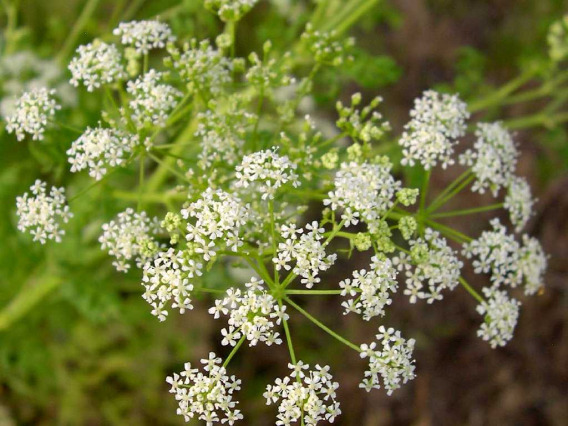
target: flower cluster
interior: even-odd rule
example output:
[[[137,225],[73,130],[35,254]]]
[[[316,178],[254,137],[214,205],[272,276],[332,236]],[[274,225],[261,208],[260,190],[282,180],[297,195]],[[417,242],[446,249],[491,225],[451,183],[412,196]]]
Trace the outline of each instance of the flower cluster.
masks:
[[[519,314],[520,302],[514,299],[508,297],[506,292],[498,290],[494,288],[484,288],[483,292],[488,301],[482,303],[477,306],[477,312],[485,318],[478,331],[478,336],[484,340],[489,342],[492,348],[499,346],[505,346],[508,341],[512,339],[514,330],[516,326]]]
[[[127,85],[127,91],[132,97],[130,101],[128,110],[123,110],[123,115],[131,119],[137,127],[141,127],[152,126],[161,127],[165,126],[168,116],[177,105],[179,98],[183,95],[179,91],[170,85],[161,83],[163,78],[163,74],[152,69],[134,81],[129,81]]]
[[[81,83],[91,92],[105,84],[109,84],[126,78],[126,73],[122,64],[122,57],[115,45],[105,43],[99,40],[96,40],[91,43],[80,46],[77,50],[77,56],[72,59],[68,67],[72,76],[70,83],[77,88]]]
[[[519,177],[514,177],[509,181],[508,191],[504,201],[504,207],[509,213],[511,222],[515,227],[516,232],[520,232],[524,227],[533,214],[534,199],[532,197],[531,189],[525,178]]]
[[[64,188],[51,187],[48,195],[46,189],[46,183],[36,179],[34,184],[30,187],[31,195],[27,192],[23,195],[16,198],[17,214],[19,218],[18,225],[18,229],[23,232],[29,232],[33,237],[33,241],[39,241],[42,245],[49,239],[60,242],[62,236],[65,232],[61,227],[61,223],[67,223],[69,219],[73,216],[66,203],[65,192]]]
[[[410,297],[410,303],[416,303],[417,299],[426,299],[428,303],[443,299],[442,290],[452,290],[457,286],[463,264],[458,258],[456,253],[448,244],[446,239],[441,236],[439,232],[426,228],[424,236],[409,241],[410,252],[406,253],[402,252],[395,260],[399,270],[404,270],[406,287],[404,294]]]
[[[138,54],[146,54],[153,49],[164,48],[168,42],[173,42],[175,39],[170,28],[167,24],[155,20],[151,21],[138,21],[122,22],[113,32],[114,35],[121,37],[121,43],[126,46],[133,47]]]
[[[547,39],[549,46],[549,55],[554,62],[559,62],[568,58],[568,15],[565,15],[563,18],[555,22],[550,26]]]
[[[295,187],[299,186],[298,176],[295,172],[297,165],[286,156],[281,156],[277,154],[275,149],[252,153],[244,157],[240,165],[236,166],[236,176],[237,180],[235,183],[236,187],[248,188],[252,184],[256,192],[261,193],[263,200],[269,199],[273,199],[276,192],[280,187],[289,182]]]
[[[358,140],[367,143],[373,140],[378,140],[387,132],[391,129],[389,122],[383,120],[382,114],[374,110],[382,101],[382,97],[376,97],[365,107],[361,111],[355,108],[361,103],[362,97],[359,92],[351,96],[351,106],[349,107],[343,105],[341,101],[337,102],[336,108],[340,117],[336,122],[337,127],[348,135],[354,140]]]
[[[195,223],[188,223],[186,229],[186,239],[194,252],[203,256],[204,260],[208,261],[216,255],[215,248],[216,244],[223,242],[233,251],[237,251],[243,243],[240,237],[240,229],[248,220],[249,214],[247,205],[243,205],[239,198],[221,190],[215,190],[208,188],[199,199],[180,212],[185,220],[195,219]]]
[[[25,93],[17,100],[14,113],[6,118],[6,129],[8,133],[15,133],[18,141],[23,140],[27,134],[31,135],[33,140],[42,140],[44,137],[44,132],[49,119],[53,117],[55,113],[60,107],[53,98],[55,94],[55,90],[49,90],[45,88],[37,88]]]
[[[171,59],[171,65],[186,83],[189,91],[214,96],[219,94],[224,86],[231,81],[231,72],[233,68],[232,62],[223,55],[222,51],[213,48],[207,40],[199,41],[193,39],[190,43],[185,45],[181,53],[176,49],[170,49]]]
[[[401,335],[400,331],[396,331],[392,328],[387,329],[383,326],[379,326],[379,332],[376,336],[377,340],[381,345],[381,350],[376,349],[378,344],[374,341],[369,345],[365,344],[361,345],[360,351],[361,358],[369,358],[369,368],[365,372],[365,377],[359,386],[368,392],[374,389],[380,389],[382,380],[382,386],[386,390],[388,395],[392,394],[394,390],[399,389],[402,385],[415,378],[415,369],[414,360],[412,357],[415,343],[414,339],[404,339]]]
[[[518,154],[515,144],[507,130],[503,127],[501,123],[497,122],[495,123],[478,123],[475,135],[477,138],[474,144],[474,149],[469,149],[460,156],[460,163],[470,166],[476,178],[471,190],[483,193],[488,189],[496,197],[500,188],[508,185],[515,171]]]
[[[300,361],[296,364],[288,364],[292,371],[290,375],[276,380],[274,385],[268,385],[267,390],[264,394],[268,405],[279,403],[276,425],[287,426],[297,422],[310,426],[315,426],[320,421],[326,421],[333,423],[336,417],[341,414],[340,405],[336,398],[336,391],[339,386],[329,372],[330,368],[326,366],[315,365],[315,370],[310,370],[310,366]]]
[[[535,238],[524,235],[522,245],[516,241],[513,235],[508,235],[506,229],[497,219],[493,219],[491,223],[493,230],[483,232],[479,238],[464,245],[463,254],[468,258],[474,258],[473,263],[475,273],[489,273],[494,288],[498,288],[502,285],[507,285],[514,288],[524,283],[525,289],[525,294],[530,295],[535,294],[542,285],[544,273],[547,265],[547,259],[541,246]]]
[[[325,248],[325,243],[322,243],[324,228],[320,228],[318,223],[315,221],[305,226],[306,232],[302,229],[296,229],[295,225],[286,226],[282,225],[280,234],[286,241],[279,244],[277,254],[273,261],[278,271],[283,268],[286,270],[292,270],[294,274],[301,276],[301,283],[306,285],[307,288],[311,288],[316,284],[320,282],[319,272],[329,269],[337,259],[337,254],[326,255]],[[295,262],[293,270],[290,262]]]
[[[362,270],[353,272],[353,280],[347,278],[338,284],[342,289],[341,295],[345,297],[348,295],[352,297],[341,304],[345,309],[344,315],[353,312],[358,314],[362,314],[364,320],[369,321],[372,317],[379,316],[384,316],[386,306],[391,304],[390,293],[396,292],[398,285],[396,279],[397,272],[390,259],[383,259],[373,256],[371,260],[370,271]]]
[[[238,21],[249,11],[254,7],[258,0],[205,0],[204,4],[206,8],[216,13],[220,19],[226,22],[234,22]]]
[[[243,292],[237,288],[228,289],[225,298],[216,300],[214,307],[209,308],[209,312],[216,319],[223,315],[228,315],[229,328],[221,331],[223,336],[222,345],[235,346],[242,335],[246,337],[250,346],[254,346],[260,341],[269,345],[282,343],[279,333],[274,331],[275,325],[279,325],[283,319],[288,318],[284,307],[280,307],[274,297],[267,293],[264,287],[264,282],[253,277],[246,285],[247,290]]]
[[[76,140],[72,143],[71,148],[67,150],[68,161],[71,165],[71,172],[77,172],[85,169],[89,169],[89,175],[96,180],[102,179],[107,172],[109,168],[120,166],[125,164],[129,155],[134,147],[139,144],[139,138],[137,135],[128,133],[114,128],[107,128],[98,127],[94,128],[87,128],[85,132]]]
[[[457,95],[441,94],[431,90],[424,92],[422,97],[415,100],[414,108],[410,112],[411,120],[405,125],[403,134],[398,143],[403,147],[401,164],[413,166],[416,162],[420,163],[427,171],[441,162],[442,169],[454,163],[453,155],[455,146],[458,142],[458,138],[464,136],[466,131],[466,121],[469,117],[466,104],[459,99]]]
[[[335,31],[327,32],[322,32],[314,29],[312,24],[308,23],[302,36],[302,40],[308,47],[313,56],[315,61],[322,64],[328,64],[334,66],[342,65],[348,57],[347,53],[354,44],[354,38],[339,38]]]
[[[238,402],[233,399],[233,394],[240,389],[241,381],[234,376],[228,376],[225,366],[221,365],[221,358],[217,357],[212,351],[207,359],[202,359],[204,373],[195,368],[189,363],[184,363],[184,370],[167,377],[166,382],[171,386],[170,393],[174,394],[179,406],[177,412],[187,422],[194,418],[204,421],[208,426],[217,423],[232,425],[243,418],[241,411],[235,408]]]
[[[109,255],[115,257],[113,264],[118,271],[127,272],[130,267],[130,261],[134,259],[138,267],[142,267],[159,249],[159,244],[156,239],[157,234],[161,231],[157,218],[151,218],[144,212],[137,213],[132,208],[128,208],[124,211],[119,213],[116,218],[102,225],[102,233],[99,239],[102,249],[107,251]]]
[[[188,256],[187,252],[170,248],[166,251],[159,252],[153,258],[144,264],[142,281],[145,291],[142,297],[152,306],[152,315],[156,316],[161,322],[166,320],[168,313],[166,306],[169,301],[173,309],[178,308],[181,314],[188,310],[193,309],[190,296],[194,287],[189,280],[202,275],[203,265]]]
[[[394,179],[390,172],[392,166],[388,160],[381,158],[379,163],[374,164],[365,162],[360,164],[356,162],[341,163],[340,169],[336,174],[334,182],[335,190],[329,192],[324,204],[330,206],[332,210],[337,211],[340,207],[343,211],[341,217],[346,226],[357,224],[360,219],[368,224],[370,232],[374,233],[378,231],[381,214],[387,211],[393,204],[393,197],[400,188],[400,182]]]

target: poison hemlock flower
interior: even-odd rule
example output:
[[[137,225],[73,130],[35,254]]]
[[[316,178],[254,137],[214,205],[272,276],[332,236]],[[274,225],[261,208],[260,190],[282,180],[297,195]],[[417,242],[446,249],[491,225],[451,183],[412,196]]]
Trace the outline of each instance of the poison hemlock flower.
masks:
[[[365,371],[365,377],[359,386],[369,392],[373,389],[380,389],[381,383],[388,395],[392,395],[393,391],[400,388],[402,385],[415,378],[415,369],[414,360],[412,357],[415,344],[415,339],[410,339],[406,340],[401,335],[400,331],[396,331],[392,328],[387,329],[383,326],[380,326],[376,342],[361,345],[361,358],[368,358],[369,363],[368,370]],[[377,342],[380,344],[382,349],[377,349]]]
[[[277,154],[275,149],[252,153],[244,157],[241,164],[236,167],[236,176],[237,180],[234,185],[238,188],[247,188],[252,185],[256,191],[262,194],[262,200],[273,199],[276,192],[280,187],[289,182],[295,187],[299,187],[299,181],[296,172],[297,165],[289,160],[288,156],[281,156]]]
[[[341,414],[340,405],[336,398],[336,391],[339,385],[333,378],[329,372],[330,368],[325,366],[316,365],[314,370],[310,370],[310,366],[300,361],[296,364],[289,364],[292,373],[282,379],[277,378],[273,385],[268,385],[264,396],[268,405],[279,403],[276,425],[290,425],[299,422],[308,426],[315,426],[321,421],[327,421],[331,423]]]
[[[327,65],[338,66],[343,64],[347,59],[351,59],[347,54],[350,49],[354,44],[354,38],[339,38],[335,31],[327,32],[322,32],[314,29],[312,24],[308,23],[304,32],[301,37],[303,42],[308,48],[312,54],[316,62]]]
[[[518,154],[515,144],[509,133],[500,122],[494,123],[478,123],[475,134],[477,138],[472,149],[465,151],[459,158],[460,163],[472,167],[472,171],[476,177],[472,190],[483,194],[487,189],[496,197],[500,188],[507,186],[513,176],[516,166]]]
[[[542,286],[543,278],[547,263],[547,258],[537,240],[526,235],[523,236],[523,245],[516,241],[513,235],[507,234],[505,227],[501,225],[498,219],[493,219],[491,223],[493,230],[489,231],[484,231],[478,239],[464,245],[463,254],[468,258],[473,258],[474,273],[488,273],[495,289],[505,284],[513,288],[525,284],[525,294],[530,295],[535,294]]]
[[[404,294],[410,297],[410,303],[416,303],[417,299],[426,299],[428,303],[443,299],[442,291],[447,290],[453,290],[457,285],[463,263],[458,259],[457,254],[448,244],[446,240],[437,232],[427,227],[423,237],[409,241],[410,253],[400,253],[399,257],[394,259],[394,263],[398,266],[399,270],[404,271],[406,287]]]
[[[122,57],[115,45],[105,43],[99,40],[96,40],[91,43],[80,46],[77,50],[77,55],[71,61],[69,65],[69,69],[72,75],[70,82],[73,86],[78,87],[81,83],[86,87],[87,91],[91,92],[105,84],[110,84],[125,79],[127,75],[122,63]]]
[[[376,233],[380,226],[381,214],[386,212],[393,204],[393,197],[400,188],[401,184],[390,173],[392,165],[385,159],[377,164],[365,163],[360,164],[355,162],[342,163],[339,170],[336,174],[334,182],[335,190],[328,193],[328,198],[324,200],[324,204],[330,206],[333,211],[343,210],[341,217],[346,226],[355,225],[361,220],[367,223],[371,233]]]
[[[375,256],[371,260],[370,271],[363,270],[353,271],[353,280],[347,278],[338,284],[342,289],[342,296],[351,296],[351,298],[341,304],[345,308],[344,315],[353,312],[362,315],[363,319],[367,321],[376,316],[384,316],[386,306],[391,304],[392,300],[389,294],[396,292],[398,285],[396,279],[397,271],[393,266],[390,259],[386,259],[382,260]]]
[[[85,169],[89,169],[89,175],[97,180],[102,179],[107,172],[109,168],[117,167],[125,164],[133,148],[140,143],[139,136],[112,128],[98,128],[89,128],[76,140],[72,143],[71,147],[67,152],[68,160],[71,165],[71,172],[77,172]]]
[[[383,119],[382,114],[374,110],[382,101],[382,97],[376,97],[365,107],[361,110],[355,109],[361,102],[362,98],[360,92],[351,96],[351,107],[344,106],[341,101],[337,101],[336,108],[339,114],[339,118],[336,122],[337,127],[348,135],[354,140],[358,140],[367,143],[372,141],[381,139],[391,128],[389,123]]]
[[[444,169],[449,165],[454,164],[453,154],[459,138],[464,136],[466,131],[466,121],[469,117],[466,104],[459,99],[457,95],[441,94],[431,90],[423,92],[422,97],[415,100],[414,108],[410,112],[411,120],[405,125],[403,134],[399,141],[403,149],[403,158],[400,162],[404,165],[414,166],[418,161],[427,171],[439,163]]]
[[[233,394],[240,389],[241,381],[234,376],[228,376],[226,368],[222,364],[222,360],[210,351],[209,358],[201,360],[204,372],[200,372],[198,368],[193,368],[190,362],[184,364],[184,370],[167,377],[166,382],[171,386],[170,391],[174,395],[178,405],[177,414],[184,417],[186,423],[195,417],[209,425],[216,423],[226,424],[230,426],[234,425],[236,421],[244,419],[242,413],[234,407],[239,403],[233,399]]]
[[[534,200],[533,200],[530,187],[525,179],[520,177],[513,177],[509,183],[508,187],[508,191],[504,201],[504,206],[509,212],[511,221],[515,227],[515,231],[519,232],[523,229],[533,213]]]
[[[115,257],[113,264],[118,271],[123,272],[127,272],[130,267],[130,261],[134,259],[139,269],[156,254],[160,246],[155,237],[160,231],[160,226],[157,218],[151,218],[144,212],[137,213],[133,209],[129,208],[118,214],[116,218],[102,225],[103,234],[98,238],[102,249],[107,251],[109,255]]]
[[[485,318],[478,331],[478,336],[484,340],[489,342],[492,348],[499,346],[505,346],[508,341],[512,339],[514,330],[516,326],[519,314],[520,302],[514,299],[508,297],[506,292],[498,290],[495,288],[483,288],[483,292],[488,301],[477,306],[477,312]]]
[[[153,308],[151,313],[157,317],[160,321],[164,321],[167,317],[168,313],[166,307],[169,301],[173,309],[178,309],[182,315],[186,310],[194,309],[191,303],[191,292],[194,287],[189,280],[202,275],[202,271],[203,265],[190,257],[187,252],[176,250],[171,248],[166,251],[160,252],[152,259],[146,262],[143,267],[143,273],[142,284],[145,289],[143,297]]]
[[[64,188],[51,187],[48,195],[46,189],[46,183],[40,180],[36,180],[34,184],[30,187],[31,195],[27,192],[21,196],[16,197],[17,214],[19,218],[18,225],[18,229],[23,232],[29,232],[33,237],[33,241],[39,241],[42,245],[48,240],[53,240],[56,242],[61,242],[61,237],[66,233],[61,227],[62,223],[67,223],[73,215],[70,211],[66,201]]]
[[[324,228],[320,228],[318,222],[315,221],[305,226],[307,232],[302,229],[296,229],[294,225],[290,226],[283,225],[281,229],[281,236],[286,240],[278,245],[277,257],[272,259],[278,271],[282,269],[289,270],[291,269],[294,274],[301,276],[301,283],[306,285],[307,288],[311,288],[316,284],[320,282],[319,272],[327,270],[333,265],[337,258],[337,254],[326,255],[325,246],[321,241],[323,238]],[[293,270],[291,263],[295,263]]]
[[[25,93],[17,100],[14,113],[6,118],[6,129],[8,133],[15,133],[18,141],[23,140],[27,134],[31,135],[33,140],[43,140],[44,136],[44,132],[50,118],[54,117],[56,110],[61,108],[53,98],[55,94],[55,90],[49,90],[45,88],[38,88]]]
[[[148,20],[144,21],[138,21],[122,22],[113,32],[114,35],[121,37],[121,42],[123,45],[133,47],[138,53],[143,55],[154,49],[164,48],[167,43],[175,41],[175,38],[172,34],[171,28],[167,24],[154,20]]]
[[[228,289],[225,297],[216,301],[214,306],[208,310],[216,319],[223,315],[228,315],[228,329],[222,329],[223,340],[221,344],[235,346],[243,334],[249,342],[249,346],[255,346],[259,341],[269,345],[282,343],[279,333],[274,331],[275,326],[280,324],[282,320],[288,318],[284,307],[280,308],[277,301],[266,291],[263,281],[252,278],[246,285],[246,291],[235,288]]]
[[[146,127],[150,126],[161,127],[165,126],[169,115],[177,105],[179,98],[183,95],[178,90],[167,84],[161,83],[163,74],[152,69],[134,81],[129,81],[127,85],[127,92],[133,97],[129,102],[129,110],[122,109],[123,115],[130,117],[136,126],[141,127]]]

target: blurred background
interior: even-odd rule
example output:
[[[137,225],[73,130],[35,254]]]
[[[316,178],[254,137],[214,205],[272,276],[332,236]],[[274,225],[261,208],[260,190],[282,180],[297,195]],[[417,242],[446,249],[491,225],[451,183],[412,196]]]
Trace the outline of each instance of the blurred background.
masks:
[[[100,226],[120,209],[112,200],[99,200],[94,189],[91,207],[84,206],[63,244],[40,246],[16,231],[15,197],[26,191],[37,177],[56,175],[58,185],[87,185],[88,179],[72,181],[52,153],[17,140],[2,129],[0,139],[0,366],[0,425],[172,425],[184,423],[175,413],[176,406],[164,379],[188,360],[195,361],[212,350],[225,353],[218,340],[219,325],[207,313],[208,300],[198,301],[192,315],[173,315],[164,323],[157,322],[142,299],[138,273],[118,274],[96,242]],[[547,126],[540,122],[514,130],[522,154],[517,172],[528,177],[539,203],[527,231],[539,238],[550,257],[545,291],[533,298],[520,297],[523,304],[514,339],[505,348],[493,350],[475,335],[480,320],[473,299],[459,287],[441,303],[410,305],[406,297],[396,297],[384,323],[402,330],[405,336],[417,338],[417,379],[389,397],[382,391],[367,393],[357,388],[365,366],[356,353],[350,351],[301,318],[293,316],[290,323],[298,355],[306,362],[328,363],[341,386],[339,393],[343,414],[335,424],[367,426],[400,425],[566,425],[568,421],[568,137],[566,125]],[[335,102],[361,90],[365,98],[384,96],[382,110],[398,132],[407,119],[414,98],[427,88],[456,91],[466,100],[480,100],[530,67],[537,66],[547,58],[546,36],[550,25],[568,11],[568,2],[560,0],[386,0],[377,2],[349,31],[357,39],[354,64],[322,72],[317,78],[313,98],[314,114],[323,124],[335,121]],[[160,17],[170,23],[176,33],[199,38],[213,38],[223,27],[197,0],[105,0],[84,2],[75,0],[4,0],[2,19],[2,52],[0,92],[4,103],[23,75],[12,67],[15,52],[30,52],[41,70],[53,66],[52,83],[65,89],[66,71],[61,69],[77,45],[108,34],[120,20]],[[237,55],[245,56],[270,38],[281,51],[292,45],[315,6],[313,2],[296,0],[261,0],[237,28]],[[230,367],[246,384],[239,395],[247,426],[274,424],[274,407],[267,407],[261,396],[267,383],[287,373],[288,349],[261,346],[241,349]],[[332,297],[306,301],[307,310],[357,342],[371,341],[377,326],[340,314],[338,299]],[[551,100],[545,96],[534,101],[483,110],[476,115],[484,119],[515,120],[545,107]],[[69,120],[87,123],[98,111],[96,102],[68,90]],[[479,235],[490,216],[456,218],[448,222],[468,235]],[[434,193],[456,178],[457,171],[433,172]],[[456,209],[477,204],[482,198],[467,191],[451,202]],[[94,8],[79,35],[70,37],[75,22],[87,6]],[[333,273],[363,267],[368,258],[354,256],[350,262],[338,265]],[[477,287],[484,285],[480,277],[464,271],[466,278]],[[541,76],[537,74],[522,87],[539,87]],[[221,270],[210,279],[230,280]]]

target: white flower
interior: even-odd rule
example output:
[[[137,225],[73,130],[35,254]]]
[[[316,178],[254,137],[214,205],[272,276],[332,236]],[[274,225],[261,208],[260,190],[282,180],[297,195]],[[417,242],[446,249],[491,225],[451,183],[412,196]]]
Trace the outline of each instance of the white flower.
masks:
[[[515,227],[515,232],[520,232],[533,214],[533,206],[535,201],[532,197],[530,187],[525,179],[520,177],[513,177],[510,181],[508,187],[508,191],[504,201],[504,206],[509,212],[511,221]]]
[[[122,64],[122,58],[117,48],[112,44],[105,43],[99,40],[95,40],[94,42],[89,44],[80,46],[77,50],[78,55],[73,58],[68,66],[72,76],[70,83],[77,88],[81,83],[91,92],[105,84],[109,84],[126,78],[126,73]]]
[[[148,126],[165,127],[169,115],[177,105],[179,99],[183,94],[168,84],[159,83],[162,80],[163,74],[152,69],[134,81],[129,81],[127,85],[127,91],[132,97],[129,102],[129,107],[130,111],[123,109],[122,114],[130,117],[136,126],[143,127]]]
[[[282,318],[287,316],[284,309],[280,311],[278,303],[264,288],[263,281],[253,277],[249,283],[245,284],[247,290],[243,292],[239,289],[228,289],[226,297],[215,302],[215,306],[208,310],[216,319],[221,314],[229,316],[228,322],[229,328],[221,331],[224,338],[221,344],[235,346],[239,338],[244,335],[249,342],[249,346],[254,346],[260,341],[270,345],[274,343],[279,344],[283,341],[279,337],[279,333],[274,331],[275,325],[280,324]]]
[[[114,29],[113,34],[121,37],[121,44],[132,47],[140,54],[147,54],[151,49],[164,48],[168,42],[174,42],[176,37],[172,35],[171,28],[166,24],[155,20],[151,21],[137,21],[123,22],[119,24],[118,28]]]
[[[176,414],[183,416],[185,421],[188,422],[195,417],[210,426],[216,423],[234,425],[237,420],[242,420],[243,416],[239,410],[235,408],[238,402],[233,399],[234,392],[240,390],[241,381],[234,376],[228,376],[226,368],[221,365],[221,359],[211,352],[208,359],[202,359],[204,373],[193,367],[189,362],[184,364],[184,370],[167,377],[166,382],[171,386],[170,391],[174,395],[179,407]]]
[[[21,97],[17,100],[14,113],[6,118],[6,129],[8,133],[15,133],[18,141],[24,140],[26,133],[31,135],[33,140],[43,140],[44,132],[50,118],[55,115],[55,111],[61,108],[53,98],[56,90],[49,90],[45,88],[38,88],[23,93]]]
[[[410,253],[400,253],[396,261],[399,270],[404,270],[406,278],[406,287],[404,294],[410,297],[410,303],[416,303],[417,299],[426,299],[428,303],[443,299],[441,292],[445,290],[453,290],[458,284],[461,270],[463,263],[458,259],[457,254],[448,244],[446,239],[437,232],[427,227],[424,237],[409,241]]]
[[[319,227],[318,223],[315,221],[306,226],[307,232],[301,229],[294,231],[291,235],[288,229],[284,229],[284,235],[289,235],[284,242],[279,243],[277,256],[272,259],[276,266],[277,271],[281,269],[289,270],[293,267],[289,264],[295,262],[293,273],[302,277],[301,281],[307,288],[311,288],[316,283],[320,283],[319,271],[324,271],[330,268],[337,258],[337,254],[326,255],[324,244],[322,242],[324,229]]]
[[[386,390],[388,395],[390,395],[403,384],[415,378],[415,369],[414,360],[412,357],[415,343],[414,339],[404,339],[401,335],[400,331],[396,331],[392,328],[387,329],[383,326],[379,326],[379,332],[376,336],[377,340],[382,346],[381,350],[376,350],[377,344],[374,342],[370,345],[365,344],[361,345],[361,358],[369,358],[369,363],[368,370],[365,371],[365,379],[363,379],[359,387],[364,389],[368,392],[374,389],[380,389],[382,380],[382,386]]]
[[[465,135],[466,129],[466,121],[469,117],[466,104],[459,99],[457,95],[441,94],[431,90],[423,92],[422,97],[415,100],[414,108],[410,111],[411,119],[405,126],[405,130],[399,142],[403,149],[403,155],[402,164],[413,166],[417,162],[421,163],[424,168],[428,170],[440,163],[444,168],[455,163],[452,157],[454,150],[454,146],[458,143],[457,139]]]
[[[338,383],[333,381],[333,378],[329,372],[329,367],[316,365],[314,370],[310,370],[308,365],[299,361],[296,365],[288,364],[293,373],[282,379],[277,379],[273,385],[268,385],[264,395],[268,406],[279,402],[276,425],[290,425],[297,422],[310,426],[315,426],[321,421],[333,422],[337,416],[341,414],[340,405],[336,398],[336,391],[339,387]]]
[[[46,183],[40,180],[36,180],[30,188],[32,195],[26,192],[23,196],[16,197],[17,215],[19,216],[18,229],[23,232],[29,232],[33,237],[33,241],[39,241],[42,245],[49,239],[60,242],[62,237],[66,232],[60,228],[62,223],[67,223],[69,219],[73,216],[66,204],[65,192],[64,188],[51,187],[49,196],[46,191]]]
[[[253,184],[256,191],[260,192],[262,200],[273,199],[276,192],[280,187],[289,182],[295,187],[299,186],[298,177],[295,172],[297,165],[289,160],[287,156],[281,156],[276,153],[276,149],[256,152],[245,156],[240,164],[236,168],[236,179],[235,186],[247,188]]]
[[[498,122],[494,123],[478,123],[475,134],[477,138],[474,144],[474,148],[466,150],[459,158],[460,164],[471,166],[476,179],[472,186],[472,191],[482,193],[487,189],[496,197],[501,187],[507,186],[513,175],[516,165],[518,154],[515,144],[507,130]]]
[[[525,294],[530,295],[536,293],[542,285],[543,279],[547,264],[546,256],[537,240],[526,235],[523,236],[523,245],[516,241],[513,235],[507,234],[504,226],[500,224],[498,218],[491,221],[493,231],[484,231],[478,239],[464,245],[463,254],[468,258],[474,258],[473,265],[475,274],[489,273],[494,288],[498,288],[502,285],[507,285],[514,288],[520,285],[525,284]]]
[[[155,238],[156,234],[161,230],[157,218],[150,219],[145,212],[136,213],[133,209],[129,208],[118,214],[115,219],[102,225],[103,234],[98,238],[102,249],[107,251],[107,253],[117,259],[112,263],[118,271],[127,272],[130,267],[129,261],[134,258],[137,266],[140,267],[152,257],[153,251],[157,251],[159,247],[158,243]]]
[[[123,165],[126,161],[133,148],[139,144],[139,136],[116,129],[99,127],[95,128],[89,128],[76,140],[72,143],[71,148],[67,150],[68,160],[71,165],[71,172],[76,172],[88,168],[90,176],[97,180],[101,180],[107,172],[109,168]]]
[[[385,158],[378,164],[349,162],[341,164],[340,169],[336,174],[334,182],[335,190],[328,193],[328,198],[324,200],[324,205],[329,205],[333,211],[340,209],[344,210],[341,217],[346,226],[358,224],[358,218],[367,223],[371,232],[376,231],[381,218],[381,214],[387,211],[393,204],[393,197],[400,188],[401,183],[393,178],[390,172],[392,166]]]
[[[142,285],[146,288],[143,297],[153,308],[151,313],[163,321],[167,318],[168,312],[166,308],[167,303],[171,302],[171,308],[178,308],[182,314],[187,310],[193,309],[190,298],[193,287],[189,280],[201,275],[203,266],[202,264],[190,258],[187,252],[177,251],[171,248],[164,252],[159,252],[153,259],[146,262],[143,267],[143,272]]]
[[[477,310],[479,314],[484,316],[485,320],[481,325],[477,335],[484,340],[489,342],[492,348],[499,346],[505,346],[508,341],[512,339],[514,330],[516,326],[519,314],[520,302],[507,296],[506,292],[498,290],[494,288],[483,288],[483,292],[488,301],[477,306]]]
[[[349,295],[353,297],[342,304],[346,309],[344,313],[354,312],[362,315],[364,320],[369,321],[372,317],[385,315],[385,306],[390,305],[392,301],[389,294],[396,292],[398,286],[396,279],[397,272],[389,259],[381,260],[375,256],[371,259],[371,267],[370,271],[362,270],[353,272],[353,280],[348,279],[340,282],[339,285],[343,290],[341,294],[343,297]]]

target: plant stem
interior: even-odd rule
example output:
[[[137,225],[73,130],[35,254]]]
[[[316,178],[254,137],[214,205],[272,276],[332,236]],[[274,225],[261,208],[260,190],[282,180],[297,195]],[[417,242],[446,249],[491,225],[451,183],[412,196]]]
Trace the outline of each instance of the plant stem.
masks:
[[[342,294],[340,293],[344,290],[286,290],[285,293],[287,295],[335,295]]]
[[[57,56],[57,61],[61,63],[65,61],[73,49],[76,42],[80,35],[82,31],[86,25],[97,7],[100,0],[88,0],[83,9],[80,15],[74,25],[69,35],[66,39],[64,44]]]
[[[346,339],[341,336],[322,323],[302,308],[287,297],[285,296],[284,298],[286,302],[292,306],[301,313],[312,322],[333,337],[347,346],[358,352],[361,352],[361,350],[358,346]]]
[[[459,279],[460,284],[479,302],[484,303],[485,301],[481,295],[472,287],[470,286],[464,278],[460,276]]]
[[[445,204],[451,199],[465,188],[474,179],[474,175],[470,175],[453,189],[449,194],[445,196],[437,203],[432,205],[426,209],[426,213],[431,214],[437,210]]]
[[[491,205],[475,208],[466,209],[450,211],[449,212],[437,213],[430,216],[430,217],[435,218],[451,217],[471,214],[489,211],[502,208],[504,203],[497,203]]]
[[[229,363],[234,356],[236,354],[240,347],[242,345],[246,338],[246,334],[243,334],[243,335],[235,346],[225,360],[222,366],[224,368],[226,368]]]

